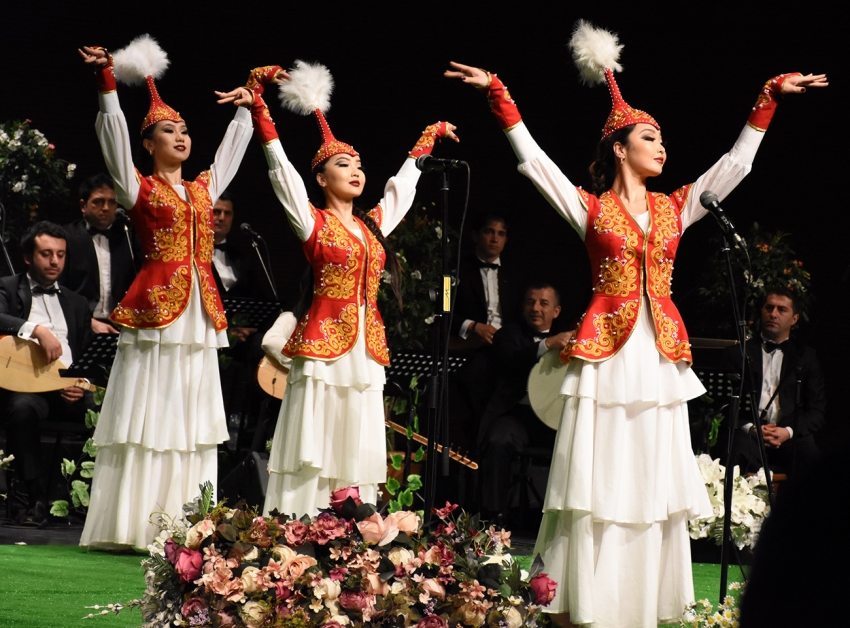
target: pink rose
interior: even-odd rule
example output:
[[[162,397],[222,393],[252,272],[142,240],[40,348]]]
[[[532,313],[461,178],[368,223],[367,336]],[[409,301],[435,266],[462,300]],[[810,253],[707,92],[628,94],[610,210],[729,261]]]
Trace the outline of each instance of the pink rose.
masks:
[[[374,605],[374,600],[372,596],[362,591],[358,591],[346,590],[341,593],[339,598],[340,604],[343,609],[363,611],[370,607],[370,603]]]
[[[554,598],[557,587],[557,583],[548,577],[546,573],[541,573],[530,581],[530,585],[536,596],[535,604],[544,606],[549,604]]]
[[[178,551],[175,568],[179,577],[183,582],[192,583],[200,577],[203,560],[202,552],[182,547]]]
[[[345,522],[328,513],[321,513],[310,527],[310,539],[321,545],[325,545],[331,540],[344,536],[348,530]]]
[[[292,594],[292,589],[288,586],[282,581],[278,580],[273,583],[273,587],[276,597],[278,601],[284,601],[288,599]]]
[[[215,528],[215,524],[209,519],[203,519],[197,523],[187,532],[185,545],[189,548],[195,550],[199,549],[202,542],[214,532]]]
[[[348,487],[342,488],[336,490],[331,493],[330,501],[330,505],[335,512],[340,513],[343,505],[349,496],[352,498],[356,505],[362,504],[360,497],[359,487],[355,486]]]
[[[207,602],[201,598],[194,597],[187,600],[182,606],[181,613],[185,618],[190,618],[203,611],[210,611]]]
[[[441,617],[434,615],[430,615],[425,617],[416,624],[416,628],[448,628],[447,622]]]
[[[398,536],[399,531],[395,521],[389,518],[383,519],[377,512],[362,521],[356,523],[364,542],[382,546],[388,544]]]
[[[387,519],[390,519],[394,521],[399,531],[409,534],[417,532],[421,526],[421,520],[418,514],[408,511],[398,511],[388,515]]]
[[[427,592],[430,596],[435,597],[441,600],[445,600],[446,591],[443,585],[439,582],[431,578],[429,578],[424,580],[421,584],[423,591]]]
[[[298,520],[293,520],[288,522],[283,526],[284,536],[286,541],[290,546],[297,547],[301,546],[307,541],[310,529],[310,527]]]
[[[303,575],[306,570],[317,564],[316,558],[304,555],[298,555],[283,565],[283,570],[290,578],[295,579]]]
[[[387,595],[391,589],[387,582],[382,582],[380,575],[376,573],[371,573],[366,575],[367,580],[366,585],[366,592],[377,595]]]
[[[164,550],[167,561],[173,565],[176,561],[178,552],[180,546],[176,543],[170,538],[164,543]]]

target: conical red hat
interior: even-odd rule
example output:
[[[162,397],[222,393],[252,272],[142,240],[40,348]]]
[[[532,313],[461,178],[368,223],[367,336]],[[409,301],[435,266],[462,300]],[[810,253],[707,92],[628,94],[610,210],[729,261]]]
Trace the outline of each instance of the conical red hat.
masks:
[[[612,109],[604,126],[602,132],[602,137],[605,138],[621,128],[640,123],[644,123],[649,124],[660,130],[660,127],[653,117],[643,111],[631,107],[624,101],[611,69],[605,69],[605,77],[612,100]]]
[[[359,156],[359,153],[350,145],[335,138],[330,128],[324,115],[320,109],[316,109],[314,113],[316,116],[322,136],[322,144],[311,163],[311,170],[313,170],[319,165],[331,157],[338,154],[347,154],[353,157]]]
[[[141,130],[142,133],[151,126],[162,120],[167,120],[177,122],[184,122],[179,113],[164,102],[159,95],[152,76],[147,76],[146,81],[150,96],[150,108],[143,122]]]

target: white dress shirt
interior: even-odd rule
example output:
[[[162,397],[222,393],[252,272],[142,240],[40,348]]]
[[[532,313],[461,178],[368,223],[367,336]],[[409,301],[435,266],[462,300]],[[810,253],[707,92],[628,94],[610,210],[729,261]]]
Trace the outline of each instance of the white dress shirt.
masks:
[[[40,294],[32,293],[32,304],[27,321],[22,325],[17,334],[20,338],[38,343],[38,339],[31,337],[35,327],[39,325],[50,331],[59,341],[62,348],[62,353],[60,360],[66,368],[72,364],[72,354],[68,339],[68,326],[57,294]],[[27,276],[31,290],[38,285],[28,274]],[[58,285],[55,281],[51,287],[58,289]]]
[[[502,321],[498,277],[498,269],[482,266],[480,270],[481,277],[484,289],[485,298],[487,305],[487,318],[486,323],[498,329],[502,328]],[[459,336],[464,339],[468,338],[471,326],[475,321],[468,319],[462,323],[459,333]],[[500,266],[500,258],[497,258],[490,263]],[[479,262],[488,263],[479,258]]]
[[[97,259],[98,267],[100,292],[98,301],[93,314],[94,318],[103,320],[108,318],[111,312],[110,304],[111,284],[111,260],[109,240],[105,234],[101,233],[96,233],[91,235]],[[92,227],[86,220],[86,225],[87,231],[91,232]]]

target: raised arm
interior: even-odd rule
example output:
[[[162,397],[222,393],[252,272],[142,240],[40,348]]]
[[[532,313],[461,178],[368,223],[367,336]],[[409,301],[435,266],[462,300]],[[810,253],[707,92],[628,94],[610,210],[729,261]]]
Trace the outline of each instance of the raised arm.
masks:
[[[135,168],[132,161],[131,140],[126,121],[117,96],[117,86],[112,69],[112,59],[107,50],[99,47],[83,47],[79,51],[86,64],[95,68],[99,92],[99,111],[95,126],[108,172],[113,178],[118,202],[129,210],[135,205],[140,189]]]
[[[769,80],[761,90],[744,128],[730,151],[726,154],[693,184],[680,189],[676,194],[686,197],[682,212],[683,228],[686,228],[707,214],[699,201],[700,194],[708,190],[717,194],[719,200],[723,200],[739,183],[750,172],[755,155],[774,114],[780,94],[803,94],[808,87],[826,87],[828,83],[825,75],[802,75],[798,73],[780,75]]]
[[[384,235],[388,235],[396,228],[412,205],[415,195],[415,188],[421,172],[416,166],[416,160],[423,155],[430,155],[436,143],[447,137],[459,143],[459,139],[455,133],[456,126],[448,122],[441,121],[426,127],[421,136],[409,153],[407,158],[396,175],[388,180],[384,192],[384,196],[372,213],[373,217]]]
[[[557,166],[549,159],[530,134],[523,121],[516,105],[507,88],[496,75],[479,68],[451,62],[452,69],[445,71],[444,76],[458,79],[474,87],[486,95],[492,112],[500,126],[505,133],[519,161],[518,171],[530,179],[550,204],[584,239],[587,211],[576,188]]]

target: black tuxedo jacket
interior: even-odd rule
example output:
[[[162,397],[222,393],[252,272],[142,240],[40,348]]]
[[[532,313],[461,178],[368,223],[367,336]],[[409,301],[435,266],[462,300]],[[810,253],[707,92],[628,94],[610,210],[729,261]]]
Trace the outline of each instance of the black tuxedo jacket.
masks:
[[[534,339],[550,336],[551,331],[544,334],[537,332],[523,321],[504,326],[494,338],[491,356],[493,369],[498,379],[493,383],[495,390],[483,413],[479,429],[478,439],[480,444],[486,436],[491,423],[497,418],[508,412],[521,401],[527,392],[528,378],[531,370],[538,361],[537,353],[540,342]]]
[[[32,305],[32,294],[26,272],[17,275],[0,278],[0,335],[16,335],[28,318]],[[61,285],[58,297],[68,328],[68,340],[74,359],[79,357],[89,340],[91,332],[91,314],[86,299]]]
[[[229,262],[233,267],[237,276],[237,280],[231,287],[229,291],[224,288],[214,262],[212,265],[214,278],[222,298],[246,298],[274,300],[274,294],[271,290],[269,283],[250,241],[237,232],[232,231],[228,235],[223,245]]]
[[[777,424],[783,427],[791,427],[794,432],[794,438],[810,436],[822,428],[825,422],[826,403],[824,378],[814,350],[792,337],[784,345],[784,353],[781,370],[778,397],[781,415]],[[755,404],[759,403],[763,378],[761,339],[755,338],[747,343],[748,362],[754,377],[745,379],[745,391],[750,391],[750,381],[754,382],[754,393]],[[730,347],[726,352],[733,370],[738,371],[740,366],[740,359],[737,347]],[[752,421],[750,413],[740,413],[739,424],[745,424]],[[800,405],[796,403],[798,378],[800,382]]]
[[[462,261],[459,270],[459,278],[451,331],[452,335],[459,335],[461,324],[466,320],[481,322],[487,322],[487,302],[478,259],[473,256]],[[503,327],[520,320],[520,314],[523,286],[523,279],[521,274],[512,270],[509,264],[502,263],[498,271],[499,295]]]
[[[97,258],[92,237],[87,231],[85,219],[80,219],[63,227],[68,235],[65,267],[59,279],[59,283],[84,296],[88,302],[90,311],[94,312],[100,297],[100,276]],[[111,290],[108,312],[112,310],[128,291],[137,273],[136,269],[121,219],[115,221],[107,236],[109,244],[111,262],[110,266]],[[136,262],[141,265],[141,252],[136,234],[130,226],[130,235]]]

